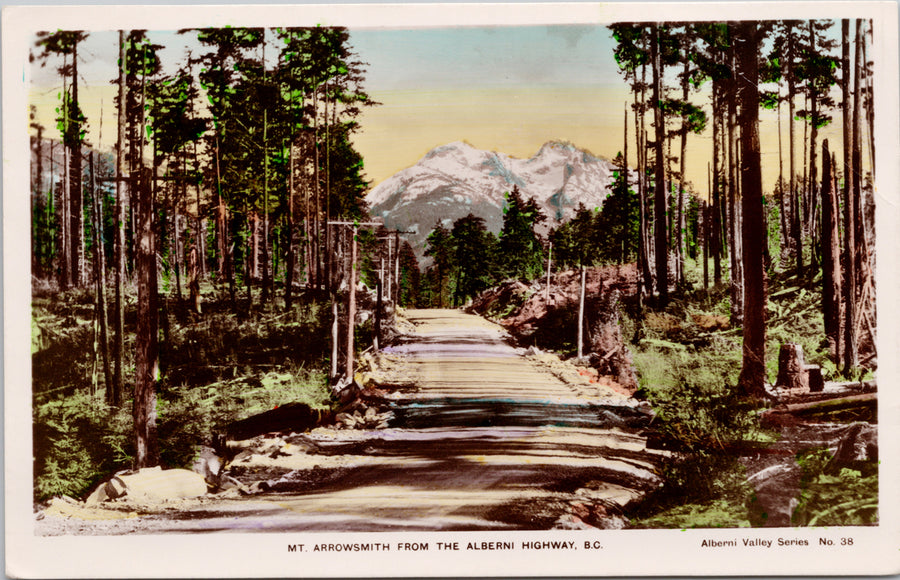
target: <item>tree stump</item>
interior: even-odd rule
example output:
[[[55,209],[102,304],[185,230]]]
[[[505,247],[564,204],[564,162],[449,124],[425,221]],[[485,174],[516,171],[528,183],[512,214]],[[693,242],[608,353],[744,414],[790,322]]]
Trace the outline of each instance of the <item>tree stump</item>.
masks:
[[[818,365],[809,364],[811,365],[804,365],[804,370],[806,374],[808,386],[810,392],[822,392],[824,389],[824,379],[822,373],[821,367]]]
[[[809,380],[807,372],[805,368],[803,350],[801,345],[792,343],[786,343],[781,346],[779,353],[779,368],[775,386],[780,389],[803,390],[809,390]]]

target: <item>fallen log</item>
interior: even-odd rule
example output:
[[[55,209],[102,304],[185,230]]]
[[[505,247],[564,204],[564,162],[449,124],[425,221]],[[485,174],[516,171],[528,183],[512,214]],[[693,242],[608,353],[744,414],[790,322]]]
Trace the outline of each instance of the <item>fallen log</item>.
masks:
[[[838,410],[862,406],[870,406],[877,403],[877,393],[863,393],[865,394],[854,395],[831,399],[821,400],[813,402],[789,404],[771,409],[768,413],[786,413],[799,415]]]
[[[224,433],[228,439],[235,440],[249,439],[262,434],[287,430],[304,431],[314,428],[324,421],[329,412],[319,409],[314,409],[303,403],[290,403],[227,425],[224,429]]]

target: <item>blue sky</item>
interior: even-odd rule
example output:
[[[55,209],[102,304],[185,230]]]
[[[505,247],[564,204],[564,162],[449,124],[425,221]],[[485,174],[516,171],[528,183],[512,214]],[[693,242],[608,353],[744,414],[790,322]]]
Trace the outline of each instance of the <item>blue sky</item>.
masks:
[[[594,86],[620,83],[611,54],[614,44],[607,27],[586,25],[557,26],[479,27],[436,28],[407,30],[351,30],[351,43],[368,64],[367,86],[374,90],[399,90],[415,88],[466,88],[508,86]]]

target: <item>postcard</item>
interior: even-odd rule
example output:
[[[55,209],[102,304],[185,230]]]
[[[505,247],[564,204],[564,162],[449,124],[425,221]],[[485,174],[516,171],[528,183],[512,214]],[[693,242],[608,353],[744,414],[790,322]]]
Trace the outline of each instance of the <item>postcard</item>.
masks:
[[[6,6],[3,11],[3,221],[6,574],[21,578],[756,575],[879,575],[900,573],[898,483],[900,333],[893,301],[900,244],[897,3],[855,2],[323,4],[119,6]]]

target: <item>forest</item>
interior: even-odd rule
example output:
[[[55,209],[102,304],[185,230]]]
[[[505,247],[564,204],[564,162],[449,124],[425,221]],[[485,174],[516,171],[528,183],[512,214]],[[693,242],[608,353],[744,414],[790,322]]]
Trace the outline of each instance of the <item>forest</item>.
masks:
[[[831,20],[695,23],[616,23],[607,28],[617,44],[612,58],[631,94],[621,114],[625,136],[606,200],[600,208],[579,207],[573,220],[555,224],[515,186],[506,194],[501,232],[491,233],[477,214],[433,227],[420,264],[409,242],[368,213],[364,161],[352,143],[362,108],[380,105],[365,90],[366,56],[354,53],[350,31],[341,27],[189,29],[178,34],[192,36],[203,49],[166,71],[146,30],[119,31],[117,71],[110,70],[117,116],[115,150],[106,151],[86,138],[88,120],[79,104],[79,47],[88,31],[40,32],[31,51],[35,66],[56,68],[60,88],[55,129],[31,122],[32,339],[36,498],[82,494],[104,475],[126,466],[185,465],[216,424],[297,400],[324,408],[334,405],[329,387],[353,376],[355,357],[380,337],[383,310],[462,307],[510,278],[530,283],[552,272],[633,263],[637,269],[636,319],[694,301],[719,302],[731,329],[740,329],[737,393],[752,400],[766,400],[775,357],[771,332],[782,298],[811,300],[823,323],[811,345],[830,380],[865,377],[876,369],[874,185],[875,151],[871,21]],[[777,153],[763,155],[759,128],[761,115],[777,122]],[[693,184],[686,179],[688,164],[707,165],[708,184]],[[692,140],[711,139],[712,158],[693,157]],[[763,165],[777,163],[777,182],[763,183]],[[841,126],[839,143],[821,138],[824,128]]]

